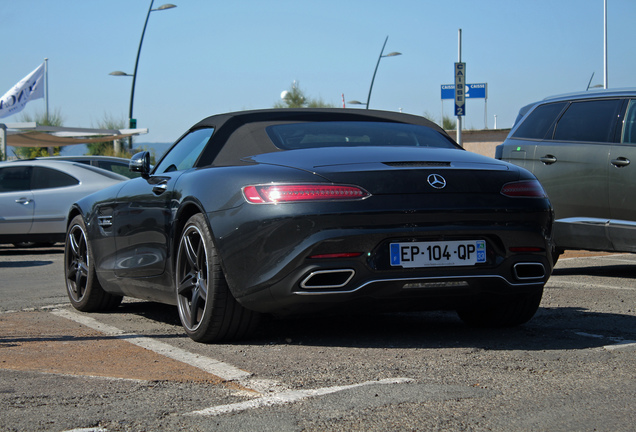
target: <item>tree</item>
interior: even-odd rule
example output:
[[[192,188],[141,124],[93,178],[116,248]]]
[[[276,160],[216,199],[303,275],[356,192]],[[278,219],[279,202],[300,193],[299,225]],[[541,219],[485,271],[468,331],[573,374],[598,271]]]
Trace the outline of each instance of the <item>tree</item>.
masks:
[[[127,158],[131,157],[126,150],[116,149],[113,141],[106,141],[104,142],[95,142],[86,144],[89,155],[95,155],[114,156]],[[112,116],[106,113],[101,121],[96,128],[103,129],[124,129],[126,126],[126,119],[116,119]]]
[[[284,92],[281,96],[282,101],[279,101],[274,104],[274,108],[321,108],[319,107],[333,108],[334,106],[323,101],[322,98],[314,99],[310,98],[305,95],[304,91],[299,88],[298,83],[294,80],[290,90]]]
[[[22,122],[34,122],[39,125],[48,126],[63,126],[63,118],[58,108],[56,110],[47,116],[45,112],[40,112],[34,115],[24,114],[20,117]],[[62,147],[51,147],[47,148],[43,147],[16,147],[14,152],[19,159],[27,159],[46,156],[59,155]]]
[[[449,130],[455,130],[456,126],[456,121],[453,117],[443,114],[441,124],[436,121],[435,116],[434,116],[427,112],[423,113],[423,117],[441,126],[444,130],[448,131]]]
[[[452,117],[445,115],[444,115],[442,119],[442,128],[445,130],[455,130],[457,126],[457,124],[456,120]]]

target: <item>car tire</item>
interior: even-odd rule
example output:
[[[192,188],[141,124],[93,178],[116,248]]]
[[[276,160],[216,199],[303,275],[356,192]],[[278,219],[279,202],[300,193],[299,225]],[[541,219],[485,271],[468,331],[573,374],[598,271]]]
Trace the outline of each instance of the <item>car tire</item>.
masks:
[[[65,277],[67,292],[70,302],[75,309],[86,312],[102,311],[116,308],[121,302],[124,297],[107,293],[102,287],[96,275],[92,251],[88,239],[84,222],[81,216],[76,216],[70,223],[65,242],[64,265]]]
[[[242,307],[231,294],[225,278],[212,239],[212,235],[202,214],[196,214],[189,219],[184,228],[181,235],[176,256],[175,279],[178,312],[180,320],[188,336],[195,341],[207,343],[234,340],[245,338],[254,332],[258,324],[260,314]]]
[[[543,293],[543,289],[536,292],[519,294],[510,296],[489,297],[470,306],[458,309],[457,313],[461,320],[467,324],[476,327],[510,327],[520,325],[529,321],[535,314],[539,307]]]

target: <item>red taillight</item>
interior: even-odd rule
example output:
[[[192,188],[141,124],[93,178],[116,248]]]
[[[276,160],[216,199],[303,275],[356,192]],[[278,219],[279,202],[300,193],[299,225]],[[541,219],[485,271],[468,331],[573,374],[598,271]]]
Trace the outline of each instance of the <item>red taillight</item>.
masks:
[[[306,184],[295,184],[293,185],[266,185],[248,186],[243,188],[243,193],[247,201],[254,204],[265,203],[280,203],[295,202],[318,201],[353,200],[363,199],[371,195],[363,189],[356,186],[342,185]]]
[[[534,198],[545,198],[547,195],[538,180],[526,180],[524,181],[520,181],[508,183],[503,186],[501,190],[502,194],[509,197]]]

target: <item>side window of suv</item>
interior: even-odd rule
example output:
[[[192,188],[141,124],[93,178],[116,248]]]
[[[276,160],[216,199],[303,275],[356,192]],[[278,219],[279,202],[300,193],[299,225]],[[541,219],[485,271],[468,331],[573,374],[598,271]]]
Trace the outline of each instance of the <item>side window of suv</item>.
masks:
[[[558,103],[551,103],[539,106],[533,110],[517,129],[512,138],[520,138],[541,140],[552,135],[551,128],[553,126],[556,119],[566,105],[566,102],[562,102]]]
[[[625,143],[636,144],[636,100],[630,100],[625,117],[624,122],[621,142]]]
[[[558,121],[553,140],[566,141],[595,142],[613,142],[616,121],[622,104],[621,99],[614,99],[612,100],[600,100],[577,102],[572,103]]]

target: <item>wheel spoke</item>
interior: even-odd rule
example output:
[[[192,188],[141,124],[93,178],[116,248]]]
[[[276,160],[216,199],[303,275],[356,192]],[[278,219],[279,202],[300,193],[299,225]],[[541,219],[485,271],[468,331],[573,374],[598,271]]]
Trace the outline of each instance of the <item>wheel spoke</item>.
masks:
[[[88,277],[88,267],[84,261],[80,261],[77,266],[77,269],[75,277],[76,288],[78,291],[82,289],[82,296],[86,284],[84,282]]]
[[[80,257],[80,247],[78,243],[78,241],[76,237],[76,233],[79,231],[81,237],[81,230],[77,229],[75,229],[69,236],[69,243],[74,257],[76,258]]]
[[[199,295],[204,303],[207,301],[208,293],[208,288],[207,279],[201,278],[199,281]]]
[[[183,241],[184,247],[184,251],[189,265],[194,271],[198,270],[198,258],[197,253],[194,249],[192,242],[192,238],[189,236],[184,236]]]
[[[177,291],[180,296],[188,297],[188,294],[191,293],[196,286],[196,274],[191,272],[184,276],[184,277],[181,281],[178,286]]]
[[[199,305],[201,300],[198,289],[195,289],[193,292],[192,300],[190,304],[190,326],[193,327],[197,325],[199,321]]]
[[[78,273],[77,266],[77,262],[78,261],[74,260],[68,265],[68,270],[67,279],[73,282],[76,278],[76,274]]]

